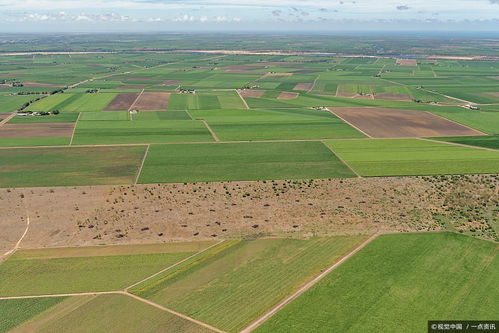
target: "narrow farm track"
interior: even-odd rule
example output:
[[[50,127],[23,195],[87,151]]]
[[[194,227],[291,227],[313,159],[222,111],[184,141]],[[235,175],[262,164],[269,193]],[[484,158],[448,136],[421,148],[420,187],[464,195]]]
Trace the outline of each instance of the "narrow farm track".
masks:
[[[16,252],[19,248],[23,239],[24,239],[27,234],[29,230],[30,224],[30,217],[28,209],[27,210],[26,200],[27,199],[23,198],[23,201],[25,205],[26,217],[26,227],[23,234],[21,236],[15,245],[12,249],[6,252],[1,256],[0,257],[0,263]]]
[[[0,122],[0,127],[2,126],[12,119],[15,115],[15,113],[11,113],[11,114],[1,121]]]
[[[326,144],[324,144],[337,158],[353,172],[357,177],[362,178],[362,176],[353,168],[338,154],[336,153],[332,147]]]
[[[201,121],[208,130],[215,141],[216,142],[220,142],[220,140],[216,134],[211,128],[208,123],[204,120],[201,120]]]
[[[418,138],[419,140],[432,142],[436,143],[447,144],[451,145],[477,149],[489,151],[498,152],[499,150],[499,149],[495,149],[491,148],[476,146],[469,145],[458,143],[446,141],[442,141],[425,138]]]
[[[366,240],[354,248],[350,251],[334,264],[325,270],[315,278],[308,282],[295,292],[282,301],[280,302],[262,316],[241,331],[241,333],[248,333],[254,331],[258,327],[283,308],[311,288],[326,276],[334,270],[345,262],[355,254],[370,243],[380,235],[380,232],[371,236]]]
[[[141,164],[139,168],[135,179],[134,184],[137,184],[139,180],[140,176],[142,172],[142,170],[150,148],[150,145],[147,145],[147,147],[145,151],[144,155],[142,159]]]
[[[247,103],[241,94],[239,89],[236,89],[236,91],[238,95],[242,101],[246,108],[246,109],[250,109],[249,105]]]
[[[142,90],[131,105],[130,106],[128,110],[129,111],[131,111],[134,107],[135,105],[143,94],[145,90],[146,89],[142,89]]]
[[[365,135],[370,138],[372,138],[372,136],[371,136],[359,128],[343,118],[337,114],[332,110],[329,108],[328,107],[328,111],[335,116],[339,118],[346,123],[357,130]]]

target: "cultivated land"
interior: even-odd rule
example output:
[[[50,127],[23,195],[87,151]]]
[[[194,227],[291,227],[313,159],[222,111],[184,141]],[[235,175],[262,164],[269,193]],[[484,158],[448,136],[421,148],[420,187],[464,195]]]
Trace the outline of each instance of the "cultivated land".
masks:
[[[400,332],[400,325],[404,325],[404,330],[414,332],[423,332],[427,330],[427,321],[431,318],[446,318],[460,320],[495,317],[498,305],[499,291],[495,282],[499,277],[499,263],[496,244],[449,233],[430,234],[382,235],[372,242],[307,292],[290,304],[259,328],[255,332],[302,332],[306,331],[323,332],[337,331],[346,332],[373,331]]]
[[[499,107],[497,39],[382,38],[305,36],[193,35],[116,35],[108,36],[0,36],[0,176],[0,332],[104,331],[109,332],[232,332],[399,331],[401,323],[408,331],[425,332],[428,319],[493,319],[499,304],[497,252],[499,225]],[[15,115],[15,111],[28,111],[27,115]]]

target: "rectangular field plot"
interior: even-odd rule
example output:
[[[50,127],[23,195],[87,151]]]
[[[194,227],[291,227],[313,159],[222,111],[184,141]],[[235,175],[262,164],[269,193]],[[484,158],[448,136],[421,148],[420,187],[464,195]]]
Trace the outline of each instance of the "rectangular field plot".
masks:
[[[100,254],[96,247],[76,249],[69,248],[67,254],[65,248],[41,250],[29,250],[19,251],[5,262],[0,265],[0,273],[2,277],[0,281],[0,296],[23,295],[56,294],[61,293],[103,291],[120,290],[207,247],[214,243],[206,242],[197,243],[193,242],[182,246],[174,244],[165,244],[154,247],[145,245],[145,250],[141,250],[139,245],[111,247],[104,248]]]
[[[494,136],[489,136],[467,137],[458,137],[440,138],[436,138],[436,140],[467,145],[487,148],[494,149],[499,149],[499,134]]]
[[[136,101],[139,95],[139,93],[121,93],[117,95],[116,95],[104,109],[106,111],[125,111],[130,109],[135,101]]]
[[[337,259],[363,240],[366,236],[341,236],[328,238],[313,238],[309,240],[287,239],[265,239],[227,242],[202,254],[193,261],[188,261],[134,288],[131,292],[230,332],[237,332],[282,299],[321,272],[321,270],[333,264]]]
[[[62,106],[64,102],[72,98],[75,94],[66,93],[61,94],[57,94],[49,96],[38,101],[30,105],[27,109],[29,111],[53,111],[60,108],[57,107],[60,105]]]
[[[286,143],[234,143],[212,144],[151,145],[139,180],[141,183],[217,181],[290,179],[353,177],[354,175],[322,142],[288,142]]]
[[[117,184],[129,184],[133,182],[143,157],[146,147],[141,145],[134,147],[103,147],[85,148],[81,147],[71,148],[34,148],[0,149],[0,187],[60,186],[82,185]]]
[[[76,122],[78,117],[78,113],[60,113],[56,115],[40,116],[17,116],[11,119],[8,123],[11,124],[16,124],[39,123],[63,123]]]
[[[247,109],[236,91],[202,91],[195,94],[172,94],[168,108],[170,110],[199,110],[222,109]]]
[[[51,123],[26,123],[12,123],[4,124],[0,129],[0,146],[28,146],[51,145],[62,145],[69,144],[75,123],[63,123],[59,122]]]
[[[156,92],[142,92],[131,108],[140,111],[157,111],[166,110],[168,106],[168,102],[170,97],[170,93]]]
[[[365,136],[353,128],[334,115],[328,112],[322,111],[298,109],[283,109],[281,110],[255,110],[191,111],[191,115],[196,118],[206,120],[210,126],[217,134],[220,139],[229,141],[248,140],[311,139],[342,138],[360,138]]]
[[[211,134],[202,122],[189,120],[174,120],[170,121],[166,120],[160,121],[154,120],[138,121],[134,120],[132,121],[79,121],[75,133],[73,144],[106,144],[129,143],[157,143],[180,142],[204,142],[213,141]]]
[[[450,174],[466,174],[495,173],[499,172],[499,152],[458,146],[449,144],[412,139],[379,139],[375,140],[334,140],[327,143],[342,159],[363,176],[391,176],[414,175]]]
[[[330,108],[334,113],[346,121],[372,137],[381,138],[424,137],[480,135],[484,133],[456,123],[427,112],[410,110],[400,110],[381,108]]]
[[[492,318],[496,316],[499,305],[499,291],[497,287],[499,276],[499,263],[496,246],[493,242],[489,242],[451,233],[424,233],[414,234],[383,235],[376,239],[332,272],[311,289],[286,306],[254,332],[374,332],[427,332],[427,320],[444,318],[459,320],[473,320],[477,318]]]

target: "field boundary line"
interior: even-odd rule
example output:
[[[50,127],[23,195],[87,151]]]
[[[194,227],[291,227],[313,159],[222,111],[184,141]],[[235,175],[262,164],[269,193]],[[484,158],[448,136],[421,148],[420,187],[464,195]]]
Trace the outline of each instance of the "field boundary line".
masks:
[[[125,292],[128,292],[128,290],[144,282],[177,266],[193,258],[198,255],[203,253],[212,248],[224,242],[225,241],[220,241],[206,248],[201,251],[199,251],[188,257],[181,260],[145,278],[129,286],[124,289]]]
[[[318,74],[318,75],[313,82],[312,87],[311,85],[310,89],[307,90],[307,93],[311,93],[315,87],[316,84],[320,77],[320,74]]]
[[[246,109],[250,109],[249,105],[247,103],[240,93],[240,90],[238,89],[236,89],[236,91],[239,97],[242,101],[246,108]]]
[[[16,252],[19,248],[22,241],[28,233],[30,225],[30,216],[26,201],[24,194],[23,195],[23,201],[25,206],[26,220],[26,227],[23,233],[12,249],[6,252],[1,256],[0,257],[0,262],[4,261],[5,260],[10,256]]]
[[[335,151],[332,147],[324,142],[322,142],[336,157],[352,171],[358,178],[362,178],[362,176],[352,167],[338,154]]]
[[[78,122],[80,119],[82,113],[80,111],[77,118],[78,119],[76,119],[70,141],[69,146],[72,146],[74,138],[74,137],[78,123]]]
[[[304,285],[292,294],[280,302],[267,312],[248,326],[241,331],[241,333],[250,333],[278,312],[288,304],[310,289],[330,273],[370,243],[380,235],[380,233],[375,233],[367,239],[349,251],[331,266],[323,271],[323,272]]]
[[[497,152],[499,152],[499,149],[489,148],[485,147],[475,146],[464,144],[454,142],[442,141],[437,140],[428,138],[416,138],[423,141],[433,142],[436,143],[440,143],[457,146],[468,148],[471,148],[483,150]]]
[[[348,124],[352,127],[354,128],[365,135],[370,138],[374,138],[373,137],[362,130],[348,121],[343,118],[337,114],[332,110],[331,109],[333,108],[327,108],[330,113],[331,113],[342,120],[343,121]]]
[[[150,305],[181,318],[197,324],[198,325],[206,328],[218,333],[225,333],[225,331],[223,331],[206,323],[202,322],[184,314],[178,312],[151,301],[138,296],[127,292],[123,292],[123,294],[130,297],[134,299]]]
[[[142,95],[143,94],[145,89],[142,89],[142,90],[131,105],[130,106],[128,109],[128,112],[130,112]]]
[[[144,153],[144,155],[142,159],[141,164],[138,170],[137,174],[135,178],[134,184],[136,185],[137,184],[139,179],[142,172],[143,167],[149,151],[150,145],[151,144],[148,144]]]
[[[221,141],[216,134],[211,128],[207,122],[205,121],[207,120],[200,120],[208,130],[215,141],[215,142],[219,142]]]
[[[33,295],[19,296],[8,296],[0,297],[0,300],[27,299],[38,298],[51,298],[62,297],[85,296],[91,296],[115,294],[122,294],[125,292],[121,291],[117,290],[118,291],[112,291],[90,292],[72,293],[50,294]]]
[[[484,136],[488,136],[489,135],[483,132],[473,128],[469,126],[453,120],[428,111],[421,111],[428,113],[432,115],[448,121],[456,124],[467,128],[478,133],[480,133]]]
[[[1,121],[0,122],[0,126],[2,126],[12,119],[13,118],[15,117],[16,113],[17,112],[12,112],[11,114]]]

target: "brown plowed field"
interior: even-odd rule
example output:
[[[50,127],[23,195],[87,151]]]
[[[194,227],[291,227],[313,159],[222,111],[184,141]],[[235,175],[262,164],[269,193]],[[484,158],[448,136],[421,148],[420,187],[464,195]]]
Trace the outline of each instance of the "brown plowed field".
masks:
[[[72,135],[75,123],[28,123],[24,124],[20,123],[16,124],[7,124],[9,123],[3,125],[0,129],[0,138],[22,138],[45,137],[71,137]]]
[[[135,101],[139,95],[139,93],[120,93],[110,102],[104,110],[105,111],[119,111],[128,110]]]
[[[415,59],[397,59],[396,62],[398,65],[405,66],[417,66],[417,60]]]
[[[247,90],[242,90],[240,91],[240,95],[243,97],[257,98],[261,98],[262,96],[266,91],[267,90],[255,90],[245,89]]]
[[[171,94],[164,92],[143,92],[132,107],[134,109],[145,111],[157,111],[166,110],[168,105],[169,99]]]
[[[295,90],[299,90],[306,91],[310,90],[313,86],[313,83],[299,83],[292,89]]]
[[[362,108],[330,108],[335,114],[349,123],[358,128],[370,136],[376,138],[427,137],[467,136],[485,135],[478,131],[424,111],[404,110],[364,107]]]
[[[279,100],[289,100],[298,98],[299,94],[300,93],[292,92],[281,92],[279,96],[276,98]]]
[[[411,101],[412,99],[412,97],[410,95],[406,94],[398,94],[380,93],[382,94],[377,94],[375,95],[375,99],[386,100],[394,100],[407,101]]]

